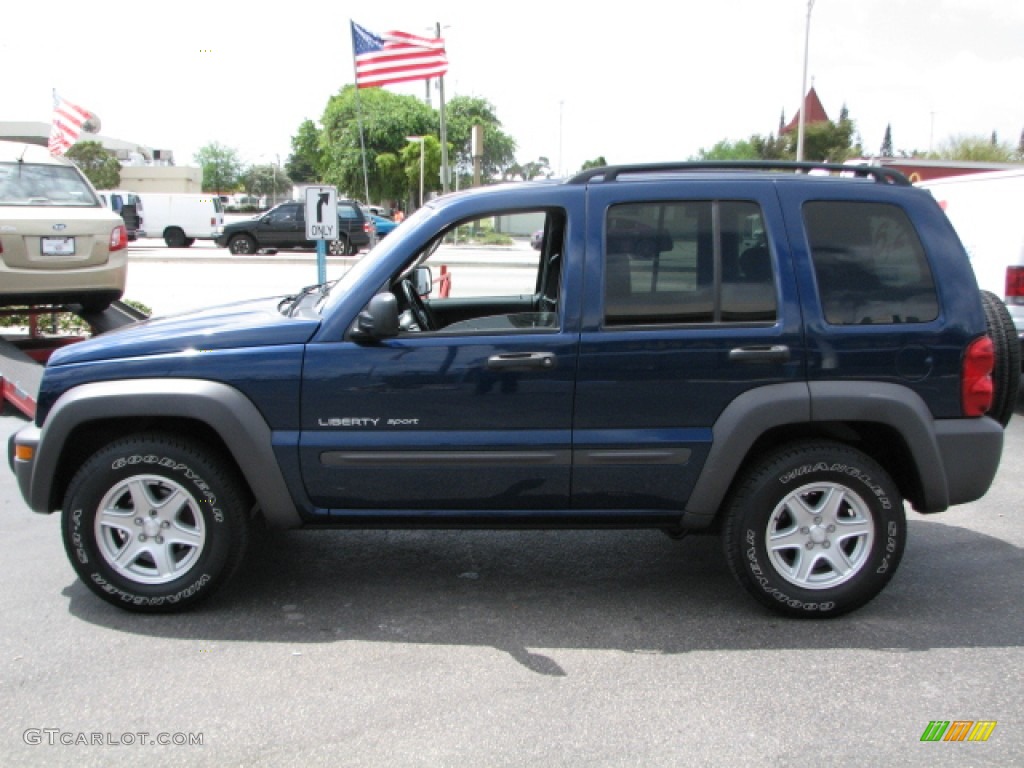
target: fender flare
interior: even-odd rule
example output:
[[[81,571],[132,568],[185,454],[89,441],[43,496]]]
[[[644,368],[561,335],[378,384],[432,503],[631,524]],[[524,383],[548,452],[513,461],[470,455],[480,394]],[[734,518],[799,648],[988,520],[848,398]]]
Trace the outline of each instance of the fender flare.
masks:
[[[920,511],[929,512],[941,511],[972,496],[983,483],[985,472],[979,472],[981,480],[971,481],[948,473],[956,472],[947,433],[961,428],[963,433],[975,433],[976,448],[987,453],[994,444],[986,436],[992,432],[989,420],[972,419],[936,421],[920,396],[907,387],[891,383],[852,381],[834,382],[799,382],[760,387],[743,393],[726,407],[713,426],[713,442],[700,477],[686,505],[682,522],[685,527],[701,528],[711,524],[752,446],[765,432],[781,426],[830,422],[867,422],[887,425],[902,435],[922,486],[923,500]],[[985,466],[994,466],[999,463],[986,457]]]
[[[36,443],[36,452],[30,466],[17,468],[23,493],[31,508],[41,512],[53,512],[51,500],[54,476],[68,437],[78,427],[93,421],[137,417],[186,418],[204,422],[220,436],[255,496],[268,524],[275,528],[298,528],[302,522],[274,453],[272,431],[255,405],[237,389],[220,382],[189,379],[139,379],[89,383],[70,389],[57,400],[37,435],[33,436],[28,428],[18,435],[18,443]],[[28,469],[30,477],[20,477]]]

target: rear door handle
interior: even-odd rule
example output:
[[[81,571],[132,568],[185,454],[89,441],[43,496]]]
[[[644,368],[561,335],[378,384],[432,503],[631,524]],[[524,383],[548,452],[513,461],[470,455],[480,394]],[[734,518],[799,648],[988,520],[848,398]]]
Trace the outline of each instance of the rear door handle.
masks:
[[[729,355],[730,361],[753,363],[776,362],[786,362],[790,360],[790,348],[785,345],[759,345],[755,346],[740,347],[730,350]]]
[[[523,352],[521,353],[512,353],[500,354],[489,357],[487,361],[487,368],[493,370],[514,370],[553,369],[556,364],[556,358],[553,353],[545,352]]]

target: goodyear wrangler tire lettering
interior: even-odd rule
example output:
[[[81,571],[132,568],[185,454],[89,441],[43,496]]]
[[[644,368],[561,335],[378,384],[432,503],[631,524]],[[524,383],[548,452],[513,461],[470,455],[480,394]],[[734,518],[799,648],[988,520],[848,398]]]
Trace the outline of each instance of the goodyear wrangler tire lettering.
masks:
[[[742,473],[724,508],[723,542],[727,561],[736,579],[758,602],[792,616],[836,616],[854,610],[875,597],[893,576],[903,552],[906,528],[903,502],[895,483],[873,459],[844,444],[827,441],[802,441],[775,450],[758,459]]]
[[[70,483],[64,500],[62,524],[66,551],[82,582],[99,597],[120,607],[144,612],[173,611],[189,608],[210,595],[231,576],[241,560],[248,540],[247,493],[231,464],[190,440],[159,434],[141,434],[121,439],[100,449],[82,465]]]

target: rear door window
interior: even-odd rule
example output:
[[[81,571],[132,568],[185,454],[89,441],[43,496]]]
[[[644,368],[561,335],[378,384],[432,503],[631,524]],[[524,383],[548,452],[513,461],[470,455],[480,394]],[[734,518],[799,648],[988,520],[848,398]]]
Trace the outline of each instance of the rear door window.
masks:
[[[763,216],[757,203],[746,201],[699,200],[695,201],[632,203],[610,207],[605,225],[605,324],[609,326],[667,324],[773,323],[777,315],[777,294],[772,255],[766,239]]]

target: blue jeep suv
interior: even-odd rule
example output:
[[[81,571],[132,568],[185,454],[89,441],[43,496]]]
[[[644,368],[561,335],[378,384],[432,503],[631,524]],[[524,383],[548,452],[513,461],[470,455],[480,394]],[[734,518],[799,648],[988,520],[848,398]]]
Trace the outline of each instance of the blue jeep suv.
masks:
[[[82,581],[103,600],[139,612],[190,607],[225,582],[244,555],[250,528],[348,527],[643,528],[719,534],[735,579],[759,602],[793,616],[835,616],[862,606],[880,592],[898,567],[907,534],[904,504],[926,514],[977,499],[987,491],[999,464],[1005,424],[1015,401],[1020,359],[1006,361],[1006,308],[978,290],[965,250],[934,199],[889,170],[798,164],[663,164],[596,168],[566,181],[497,185],[431,200],[339,279],[283,296],[143,322],[60,350],[45,368],[35,420],[11,438],[11,462],[25,500],[37,512],[62,511],[65,547]],[[496,247],[497,233],[530,233],[543,228],[539,250],[511,237]],[[451,292],[433,289],[441,274],[451,281]]]

